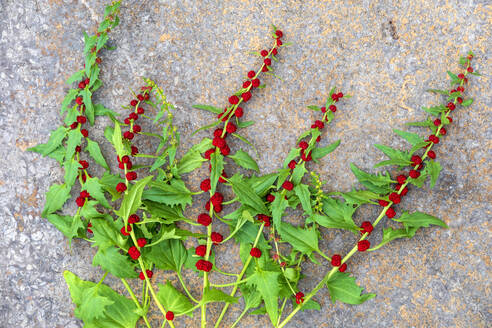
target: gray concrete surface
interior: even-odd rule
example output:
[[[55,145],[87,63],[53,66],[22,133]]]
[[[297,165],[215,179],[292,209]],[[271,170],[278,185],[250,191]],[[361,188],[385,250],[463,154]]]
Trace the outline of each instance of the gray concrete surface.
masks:
[[[333,84],[355,97],[343,103],[323,142],[342,138],[341,147],[316,167],[328,183],[326,190],[348,190],[355,180],[347,166],[351,161],[367,169],[384,157],[371,146],[376,143],[407,147],[391,133],[391,128],[402,128],[405,121],[422,119],[426,116],[418,107],[439,103],[440,97],[423,92],[428,87],[447,87],[446,69],[457,70],[457,57],[472,48],[476,53],[475,67],[486,75],[474,79],[466,92],[477,100],[468,110],[461,109],[453,115],[455,122],[437,149],[444,170],[435,189],[412,190],[399,208],[427,211],[444,219],[450,226],[449,231],[433,228],[418,233],[414,239],[395,242],[368,256],[357,256],[348,264],[361,285],[379,296],[361,306],[331,305],[327,291],[323,290],[316,298],[322,305],[322,312],[307,312],[296,316],[289,327],[487,327],[492,320],[491,277],[491,112],[491,24],[492,8],[489,1],[293,1],[125,1],[122,9],[121,24],[110,37],[118,49],[102,55],[104,91],[97,93],[97,100],[110,108],[117,109],[129,100],[128,88],[140,86],[139,76],[145,75],[157,80],[177,107],[176,120],[183,137],[184,150],[206,134],[190,137],[192,131],[210,121],[208,112],[192,113],[191,104],[201,102],[223,107],[230,92],[238,88],[245,73],[258,65],[258,59],[247,54],[251,50],[259,50],[270,44],[268,25],[273,22],[284,31],[285,39],[295,44],[281,52],[281,64],[275,64],[275,70],[285,81],[266,78],[267,88],[257,93],[246,107],[246,119],[258,122],[243,132],[258,148],[263,173],[274,171],[314,116],[305,106],[320,103]],[[1,0],[0,5],[0,159],[0,327],[81,327],[82,323],[73,316],[73,306],[62,276],[63,270],[71,270],[85,279],[99,280],[101,272],[90,265],[93,251],[86,242],[74,242],[71,250],[62,234],[39,216],[49,184],[64,178],[56,162],[25,151],[28,147],[47,140],[48,132],[60,122],[59,109],[67,86],[63,83],[69,75],[82,67],[82,31],[93,30],[102,16],[103,2],[92,0]],[[326,250],[346,251],[353,242],[349,234],[328,233],[323,243]],[[219,263],[229,270],[238,270],[237,248],[219,247]],[[326,268],[306,265],[303,285],[306,289],[314,285]],[[240,327],[265,327],[269,320],[250,317]],[[187,177],[194,191],[206,169]],[[108,122],[101,120],[90,132],[102,141],[102,128]],[[376,213],[374,208],[362,209],[358,219],[369,218]],[[197,327],[199,318],[185,322],[177,321],[177,326]],[[239,307],[233,307],[226,324],[240,312]],[[209,317],[216,317],[220,309],[210,305]],[[191,280],[193,293],[200,290],[201,282]],[[109,277],[108,283],[121,291],[122,286]],[[106,143],[105,154],[112,154]]]

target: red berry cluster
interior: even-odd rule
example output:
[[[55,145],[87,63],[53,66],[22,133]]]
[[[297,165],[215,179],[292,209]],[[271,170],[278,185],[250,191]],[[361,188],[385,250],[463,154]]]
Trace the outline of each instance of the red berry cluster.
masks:
[[[342,259],[341,255],[337,254],[334,254],[331,258],[331,264],[336,267],[339,267],[339,271],[341,272],[345,272],[347,267],[347,264],[345,263],[341,264]]]
[[[303,303],[304,301],[304,295],[305,297],[304,293],[303,293],[299,291],[300,292],[297,292],[295,296],[296,300],[296,303],[299,304]]]
[[[236,132],[238,127],[233,123],[229,121],[235,117],[240,119],[244,114],[244,110],[240,106],[242,102],[247,103],[252,97],[252,91],[260,86],[260,80],[258,77],[261,72],[266,72],[271,71],[272,57],[278,54],[278,49],[282,44],[281,39],[283,35],[282,31],[276,29],[274,38],[276,44],[269,50],[261,50],[260,54],[263,58],[263,63],[258,73],[252,70],[247,73],[247,79],[243,82],[242,89],[237,93],[228,98],[229,105],[217,116],[225,125],[221,128],[217,128],[214,132],[214,137],[212,141],[213,148],[208,149],[204,154],[204,158],[210,161],[211,155],[218,150],[224,156],[228,156],[231,150],[227,143],[227,136]],[[203,226],[209,226],[212,222],[211,212],[219,213],[222,211],[223,195],[216,191],[205,204],[205,210],[211,214],[203,213],[199,214],[196,221]],[[212,263],[203,259],[199,259],[196,264],[198,270],[209,272],[212,268]],[[211,188],[211,181],[208,177],[200,183],[200,189],[204,192],[209,192]],[[216,232],[212,232],[210,238],[215,246],[223,241],[223,236]],[[195,254],[201,257],[208,257],[205,245],[200,245],[195,250]],[[228,177],[224,170],[219,178],[219,183],[225,183]],[[270,226],[270,218],[265,216],[258,219],[264,222],[266,226]],[[209,164],[209,170],[213,169]]]

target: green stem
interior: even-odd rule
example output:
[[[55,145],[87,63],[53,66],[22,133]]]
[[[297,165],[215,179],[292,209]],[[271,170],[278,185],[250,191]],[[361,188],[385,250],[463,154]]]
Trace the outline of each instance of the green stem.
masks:
[[[132,290],[129,285],[124,278],[121,278],[122,283],[123,283],[131,297],[138,309],[142,311],[143,313],[143,309],[142,307]],[[146,314],[145,313],[142,317],[148,328],[151,328],[151,326],[146,316]]]
[[[240,321],[247,312],[250,309],[246,307],[239,316],[236,320],[231,326],[230,328],[234,328]]]
[[[230,283],[222,284],[212,284],[211,282],[211,286],[219,288],[228,287],[238,285],[246,282],[252,277],[247,277],[249,278],[243,279],[243,280]]]
[[[196,303],[199,303],[199,301],[194,298],[189,291],[184,281],[183,280],[182,276],[180,272],[177,272],[177,276],[184,290],[191,300]]]

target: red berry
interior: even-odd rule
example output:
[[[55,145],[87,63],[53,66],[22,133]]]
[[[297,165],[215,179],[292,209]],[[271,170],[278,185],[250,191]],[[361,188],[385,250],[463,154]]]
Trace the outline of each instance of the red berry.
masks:
[[[77,116],[77,122],[81,124],[87,123],[86,122],[87,120],[85,116],[79,115],[81,116]]]
[[[268,66],[272,65],[271,64],[271,59],[270,58],[266,58],[265,60],[264,58],[264,64]]]
[[[389,204],[389,202],[384,200],[379,200],[378,202],[380,206],[385,207]]]
[[[125,170],[125,166],[127,170],[130,170],[132,167],[132,162],[125,163],[121,162],[120,164],[119,162],[119,167],[121,170]]]
[[[442,125],[441,124],[441,120],[439,119],[435,119],[437,120],[434,120],[433,124],[436,126]]]
[[[212,232],[211,235],[211,239],[214,244],[218,244],[222,242],[223,241],[223,237],[220,233],[214,232]]]
[[[251,92],[248,91],[246,92],[241,95],[244,102],[246,102],[251,99]]]
[[[315,124],[319,129],[323,129],[324,127],[324,123],[322,122],[323,121],[317,120],[316,119]]]
[[[137,173],[132,171],[133,172],[127,172],[126,177],[126,179],[130,181],[138,179],[137,178]]]
[[[282,42],[280,39],[277,39],[276,43],[278,47],[282,46],[283,43]]]
[[[299,144],[299,148],[303,149],[303,150],[307,149],[309,145],[308,144],[306,141],[301,141]]]
[[[125,137],[123,138],[130,140],[134,138],[134,134],[131,132],[130,131],[125,131],[127,132],[124,132],[123,136]]]
[[[276,32],[275,33],[278,38],[282,38],[283,36],[283,32],[280,30],[276,30]]]
[[[198,216],[197,221],[198,223],[204,226],[206,226],[210,225],[212,221],[211,217],[207,214],[206,213],[202,213]]]
[[[84,137],[86,137],[87,138],[89,134],[88,132],[89,131],[85,129],[81,129],[81,131],[80,131],[83,136]]]
[[[436,158],[436,155],[434,151],[430,150],[427,154],[429,158],[434,159]]]
[[[347,268],[347,264],[345,263],[341,265],[339,269],[340,272],[345,272]]]
[[[423,162],[422,161],[421,157],[417,155],[413,155],[411,158],[411,161],[414,166],[419,164]]]
[[[78,207],[83,207],[85,203],[86,199],[84,197],[80,197],[80,195],[76,200],[76,205],[77,203]]]
[[[84,89],[85,88],[85,84],[83,81],[78,84],[79,89]]]
[[[334,105],[330,105],[329,108],[333,113],[335,113],[337,109],[338,108]]]
[[[205,256],[207,247],[206,245],[201,245],[197,246],[195,250],[195,254],[202,257]]]
[[[211,183],[210,179],[206,179],[202,181],[200,185],[200,189],[205,192],[209,191],[211,188]]]
[[[272,54],[275,55],[277,55],[278,52],[276,48],[273,48],[272,50]]]
[[[370,248],[370,242],[367,240],[362,240],[357,243],[358,251],[363,252]]]
[[[233,105],[237,104],[239,102],[239,98],[235,95],[231,96],[229,99],[229,103]]]
[[[224,199],[222,194],[218,192],[216,192],[210,199],[211,202],[214,206],[221,205],[222,201],[223,203],[223,199]]]
[[[262,55],[260,56],[266,57],[268,55],[268,51],[266,50],[261,50],[260,54]]]
[[[441,128],[439,132],[441,135],[446,135],[447,132],[445,128]]]
[[[171,321],[174,319],[174,313],[171,311],[167,311],[166,316],[166,320]]]
[[[80,196],[84,198],[89,198],[90,196],[90,194],[85,190],[83,190],[80,192]]]
[[[326,113],[326,107],[321,107],[321,109],[320,109],[322,113]]]
[[[126,187],[125,183],[124,183],[121,182],[117,184],[116,189],[117,192],[121,193],[125,191],[126,191],[127,187]]]
[[[396,214],[395,210],[394,209],[390,207],[386,212],[386,216],[389,218],[393,218]]]
[[[133,224],[138,222],[140,221],[140,217],[136,214],[133,214],[129,216],[128,221],[129,224]]]
[[[82,105],[83,103],[83,98],[81,97],[77,97],[76,100],[75,100],[78,105]]]
[[[401,197],[402,196],[405,196],[408,192],[408,187],[404,187],[400,192]]]
[[[134,99],[130,101],[130,106],[134,107],[137,106],[138,102],[136,99]]]
[[[397,178],[397,180],[399,184],[403,184],[406,180],[406,176],[404,175],[399,175]]]
[[[363,221],[361,225],[362,231],[360,232],[365,233],[366,233],[370,234],[373,230],[373,226],[371,222],[367,221]]]
[[[228,123],[226,127],[226,131],[229,133],[233,133],[236,132],[237,128],[233,123]]]
[[[228,145],[225,145],[224,147],[220,149],[222,155],[226,156],[230,154],[230,149]]]
[[[293,188],[293,183],[290,181],[284,181],[282,185],[283,188],[289,191],[291,191]]]
[[[89,163],[88,162],[84,160],[80,160],[79,163],[82,167],[82,169],[87,169],[89,167]]]
[[[452,111],[453,110],[456,108],[455,104],[453,102],[449,102],[446,107],[450,110]]]
[[[135,146],[131,146],[131,155],[134,156],[137,154],[138,154],[138,148]]]
[[[129,118],[125,118],[124,121],[125,124],[130,125],[131,123],[130,119]]]
[[[463,86],[459,86],[457,89],[457,91],[462,92],[464,92],[464,87]]]
[[[318,136],[316,140],[316,142],[320,142],[321,138],[321,136]]]
[[[295,170],[296,164],[297,164],[295,160],[293,160],[289,162],[288,167],[293,170],[294,168]]]
[[[311,152],[308,152],[310,153],[306,156],[307,155],[303,152],[301,152],[301,159],[304,161],[308,162],[312,160]]]
[[[70,126],[71,129],[73,130],[77,128],[78,126],[78,122],[73,122]]]
[[[87,77],[84,81],[85,84],[88,85],[90,84],[90,79],[88,78]]]
[[[467,72],[472,73],[473,72],[473,68],[471,66],[467,68]]]
[[[146,270],[146,274],[149,279],[153,276],[153,272],[150,270]],[[144,276],[143,272],[141,272],[139,273],[139,277],[141,280],[145,280],[145,276]]]
[[[239,118],[243,116],[243,108],[241,107],[237,107],[237,109],[235,111],[235,116]]]
[[[76,152],[79,153],[81,152],[81,147],[80,146],[76,146],[75,149]]]
[[[136,124],[133,126],[133,132],[137,133],[141,132],[141,126]]]
[[[390,201],[391,201],[395,204],[401,203],[400,202],[401,200],[400,195],[394,192],[392,192],[389,196]]]
[[[465,74],[461,73],[459,74],[458,75],[459,80],[460,79],[464,79],[464,75]]]
[[[268,72],[269,71],[268,66],[266,66],[266,65],[262,67],[262,72]]]
[[[134,112],[133,112],[129,114],[129,118],[133,120],[138,120],[138,114]]]
[[[213,145],[219,148],[221,148],[225,147],[226,143],[224,139],[220,137],[215,137],[212,142]]]
[[[250,78],[251,79],[255,77],[256,73],[255,71],[249,71],[247,75],[249,79]]]
[[[250,252],[250,255],[253,257],[257,258],[261,257],[262,253],[261,250],[255,247],[253,247]]]
[[[140,115],[145,113],[145,112],[144,108],[140,107],[138,108],[137,109],[137,113],[140,114]]]
[[[432,139],[431,141],[435,144],[439,143],[439,137],[435,136],[436,135],[431,135]]]
[[[453,121],[452,118],[448,116],[449,117],[447,117],[450,123],[454,122]]]
[[[304,294],[301,292],[297,292],[295,296],[296,299],[296,303],[299,304],[303,303],[304,301]]]
[[[201,259],[199,260],[198,260],[196,264],[196,268],[201,271],[210,272],[213,266],[213,265],[211,262]]]
[[[248,81],[243,82],[243,86],[242,86],[245,90],[247,88],[251,85],[251,81],[248,80]]]
[[[144,247],[147,243],[147,240],[144,238],[139,238],[137,241],[137,243],[140,248]]]
[[[137,260],[139,258],[141,254],[139,250],[134,246],[131,246],[128,251],[128,253],[133,260]]]
[[[414,179],[416,179],[420,176],[420,172],[419,172],[416,170],[412,170],[409,172],[409,176]]]
[[[121,234],[125,236],[129,236],[131,231],[132,231],[132,229],[130,225],[126,226],[123,226],[120,231],[121,231]]]
[[[207,150],[204,155],[204,158],[210,160],[210,158],[211,154],[212,154],[216,151],[214,150],[216,149],[212,148],[208,150]]]
[[[456,99],[459,104],[461,104],[463,102],[463,98],[459,97]]]
[[[256,88],[260,85],[260,81],[257,77],[256,79],[254,79],[250,82],[252,82],[252,86],[255,88]]]
[[[268,194],[266,198],[267,201],[271,203],[272,202],[275,200],[275,196],[271,194]]]
[[[149,100],[150,99],[150,95],[147,93],[145,93],[144,96],[144,100]]]
[[[331,263],[332,265],[337,267],[341,265],[341,261],[342,259],[341,255],[337,254],[334,254],[331,259]]]
[[[137,98],[139,101],[143,101],[144,99],[143,95],[139,94],[138,96],[137,94]]]

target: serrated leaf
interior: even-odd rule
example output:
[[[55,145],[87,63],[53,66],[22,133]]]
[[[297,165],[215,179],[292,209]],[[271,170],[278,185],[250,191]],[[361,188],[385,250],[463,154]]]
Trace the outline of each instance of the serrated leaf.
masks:
[[[327,198],[323,198],[323,212],[325,216],[319,215],[321,216],[314,215],[312,217],[314,221],[323,226],[329,228],[336,228],[349,230],[355,233],[359,233],[359,228],[354,222],[352,217],[356,210],[357,210],[358,206],[355,206],[349,202],[344,202],[338,199],[329,197]]]
[[[265,304],[265,307],[268,314],[273,325],[276,325],[278,320],[278,298],[280,286],[278,280],[280,273],[278,272],[258,270],[258,268],[254,274],[247,283],[248,285],[252,286],[256,286],[256,289],[261,295]]]
[[[88,87],[87,87],[81,91],[81,94],[83,98],[85,109],[85,114],[87,117],[91,125],[95,124],[94,123],[94,107],[92,101],[92,94]]]
[[[301,149],[298,147],[294,148],[292,148],[289,153],[285,159],[283,164],[283,168],[287,168],[289,163],[294,159],[300,156]]]
[[[322,158],[328,154],[332,152],[339,146],[340,142],[340,140],[338,140],[325,147],[318,147],[314,148],[311,154],[313,160],[321,159]]]
[[[157,297],[162,305],[167,311],[171,311],[176,314],[186,313],[187,311],[186,315],[193,317],[193,312],[187,312],[193,308],[192,304],[187,297],[177,290],[168,280],[165,285],[158,283],[159,290],[157,293]]]
[[[445,95],[449,95],[449,91],[448,90],[432,89],[428,89],[425,91],[429,92]]]
[[[374,168],[391,165],[397,165],[401,167],[405,167],[410,165],[411,163],[412,162],[407,160],[401,159],[395,159],[397,158],[393,159],[382,161],[374,165]]]
[[[123,219],[126,227],[128,221],[128,217],[133,214],[138,210],[142,203],[142,195],[146,186],[151,180],[154,176],[149,176],[133,184],[127,192],[124,197],[120,207],[115,213],[117,215]]]
[[[79,89],[70,89],[65,96],[63,101],[62,101],[60,114],[62,114],[69,109],[68,108],[68,107],[76,97],[78,95],[79,91]]]
[[[309,109],[315,111],[321,111],[321,108],[317,106],[316,106],[311,105],[306,107]]]
[[[422,107],[422,109],[432,115],[437,116],[438,116],[443,112],[447,110],[447,107],[443,105],[437,105],[439,106],[427,107]]]
[[[390,227],[388,228],[383,229],[383,236],[382,240],[379,244],[372,248],[367,251],[373,251],[378,249],[388,243],[396,239],[405,238],[410,238],[414,236],[418,228],[415,228],[411,227],[407,229],[404,228],[400,229],[394,229]]]
[[[380,199],[379,195],[373,192],[366,190],[352,190],[354,191],[346,192],[333,192],[328,194],[331,195],[339,195],[343,197],[348,204],[353,204],[360,205],[368,203],[374,204],[378,204],[374,201]]]
[[[299,184],[304,176],[307,172],[307,170],[305,166],[305,162],[303,162],[300,164],[298,163],[292,172],[291,179],[292,183],[295,185]]]
[[[45,216],[46,219],[52,224],[61,232],[62,232],[64,236],[71,240],[79,235],[79,228],[74,231],[73,227],[78,225],[73,222],[75,220],[81,221],[79,217],[75,217],[64,215],[60,215],[52,213]],[[81,223],[78,227],[83,227]]]
[[[80,145],[83,136],[82,135],[79,128],[74,130],[70,130],[68,133],[68,137],[66,147],[66,154],[65,158],[71,158],[74,156],[76,147]]]
[[[232,155],[227,156],[235,161],[235,163],[240,166],[247,169],[251,169],[256,171],[259,172],[259,169],[257,164],[255,160],[246,152],[240,149],[239,151]]]
[[[411,227],[415,228],[428,227],[431,225],[435,225],[443,227],[448,228],[445,222],[431,215],[421,212],[409,213],[405,211],[398,219],[393,220],[404,224],[404,227],[407,229]]]
[[[429,174],[431,178],[430,182],[430,186],[432,189],[435,185],[439,176],[440,172],[442,168],[439,162],[433,160],[429,160],[429,161],[426,165],[426,170]]]
[[[304,212],[310,215],[312,212],[311,200],[310,198],[311,194],[307,185],[303,184],[300,184],[294,187],[294,189],[295,193],[298,197],[301,203]]]
[[[105,107],[101,104],[95,104],[94,107],[94,115],[97,116],[105,116],[109,117],[113,122],[119,114],[119,113],[116,112],[109,109]]]
[[[231,296],[218,289],[208,287],[204,289],[203,293],[203,297],[201,301],[202,304],[205,304],[213,302],[223,302],[231,304],[233,303],[237,303],[239,298]]]
[[[150,246],[150,251],[146,256],[158,267],[163,270],[172,270],[176,272],[180,272],[182,268],[188,257],[188,254],[181,240],[177,239],[168,239],[151,247]]]
[[[318,242],[318,236],[317,232],[314,228],[310,228],[304,229],[305,228],[295,227],[288,223],[284,222],[279,230],[282,240],[287,242],[296,250],[308,255],[308,256],[314,251],[319,251]]]
[[[88,191],[92,198],[96,199],[101,205],[107,208],[111,208],[111,207],[106,199],[103,191],[103,187],[100,182],[98,178],[92,178],[88,177],[84,185],[84,188]]]
[[[80,70],[82,71],[77,71],[77,72],[73,74],[67,79],[66,84],[71,84],[77,82],[81,80],[85,77],[85,70]]]
[[[200,131],[208,129],[216,126],[220,124],[223,121],[220,119],[216,121],[215,122],[205,126],[201,127],[192,133],[192,136],[199,132]]]
[[[133,301],[117,293],[105,284],[96,285],[95,283],[82,280],[71,272],[65,270],[64,277],[69,288],[72,300],[77,307],[75,315],[84,321],[85,327],[90,328],[134,328],[140,316],[136,314],[137,307]],[[85,311],[79,311],[80,307],[91,305],[84,303],[89,302],[94,298],[88,295],[87,291],[97,287],[97,295],[112,302],[110,305],[108,301],[102,303],[104,306],[99,305],[99,309],[103,308],[103,312],[99,312],[94,312],[87,317],[83,315]],[[89,317],[96,313],[100,315],[97,320],[93,320]]]
[[[276,229],[280,229],[281,225],[281,220],[284,212],[288,205],[288,201],[284,198],[283,194],[279,192],[275,192],[277,193],[274,193],[275,199],[273,203],[271,208],[272,212],[272,218],[274,225]]]
[[[136,278],[138,275],[135,269],[136,264],[130,260],[128,256],[122,255],[116,247],[108,247],[110,248],[99,249],[95,255],[92,262],[93,266],[100,266],[104,270],[109,272],[116,277],[121,278]]]
[[[107,170],[109,170],[109,167],[106,162],[103,155],[102,154],[99,146],[98,143],[88,138],[86,138],[87,142],[87,147],[84,149],[89,152],[89,155],[93,158],[95,162]]]
[[[65,171],[64,179],[67,186],[70,190],[74,184],[78,175],[79,168],[81,168],[81,166],[79,162],[73,159],[65,161],[63,166]]]
[[[334,303],[338,300],[344,303],[351,304],[360,304],[376,296],[376,294],[362,294],[363,288],[359,287],[356,283],[354,277],[351,277],[349,273],[344,273],[337,271],[335,271],[326,284],[329,291],[332,302]]]
[[[394,132],[403,138],[407,141],[413,146],[419,143],[424,142],[423,138],[418,135],[418,134],[400,130],[394,129],[393,130]]]
[[[391,179],[388,173],[384,174],[376,174],[376,175],[368,173],[358,168],[355,164],[351,163],[350,166],[352,171],[360,183],[368,189],[373,192],[380,194],[387,194],[391,189],[390,184],[396,182]]]
[[[62,208],[65,203],[70,197],[70,188],[65,184],[52,184],[49,190],[46,194],[46,199],[43,211],[41,216],[46,218],[47,215],[53,213],[58,210]]]
[[[113,123],[115,124],[112,135],[111,140],[112,143],[118,156],[121,158],[125,155],[127,155],[127,152],[123,144],[123,143],[120,124],[116,121]],[[110,130],[105,129],[105,134],[106,136],[106,131],[110,132]]]
[[[200,152],[196,151],[192,151],[190,150],[182,157],[178,164],[178,171],[179,175],[191,172],[196,169],[200,167],[202,163],[206,161],[201,155]]]
[[[473,98],[469,98],[465,100],[461,103],[462,106],[467,107],[471,105],[473,103],[474,99]]]
[[[210,176],[211,182],[211,190],[212,194],[214,194],[216,190],[217,184],[220,176],[222,175],[224,168],[223,156],[216,150],[215,152],[211,154],[211,172]]]
[[[252,187],[255,193],[261,196],[262,196],[271,188],[278,176],[278,173],[272,173],[267,175],[259,176],[254,176],[254,175],[249,178],[246,179],[247,183]]]
[[[249,206],[257,210],[262,214],[269,215],[269,212],[263,201],[254,191],[252,187],[242,180],[241,176],[236,174],[228,180],[232,186],[233,190],[235,194],[239,199],[241,203]]]
[[[196,104],[191,107],[195,108],[205,110],[213,113],[220,114],[224,111],[223,110],[219,108],[210,105]]]
[[[241,121],[237,120],[237,127],[240,128],[245,128],[250,126],[256,123],[253,121]]]
[[[127,242],[125,237],[119,232],[120,229],[123,225],[121,219],[116,221],[111,217],[106,218],[91,220],[93,233],[94,247],[98,247],[100,250],[116,246],[120,248],[123,248]],[[120,223],[117,226],[116,222]]]
[[[192,201],[191,193],[186,187],[181,180],[172,179],[171,184],[161,181],[154,181],[148,184],[150,188],[143,192],[143,199],[150,200],[156,202],[165,204],[171,206],[181,205],[184,208],[187,204],[191,205]]]
[[[48,142],[44,144],[40,144],[33,147],[26,149],[29,151],[36,152],[44,156],[46,156],[61,146],[64,139],[67,133],[68,129],[60,125],[56,130],[52,130]]]
[[[178,207],[171,207],[167,205],[149,200],[143,201],[147,211],[154,217],[158,217],[163,219],[161,223],[168,224],[181,220],[185,221],[187,220],[183,215],[181,209]]]

